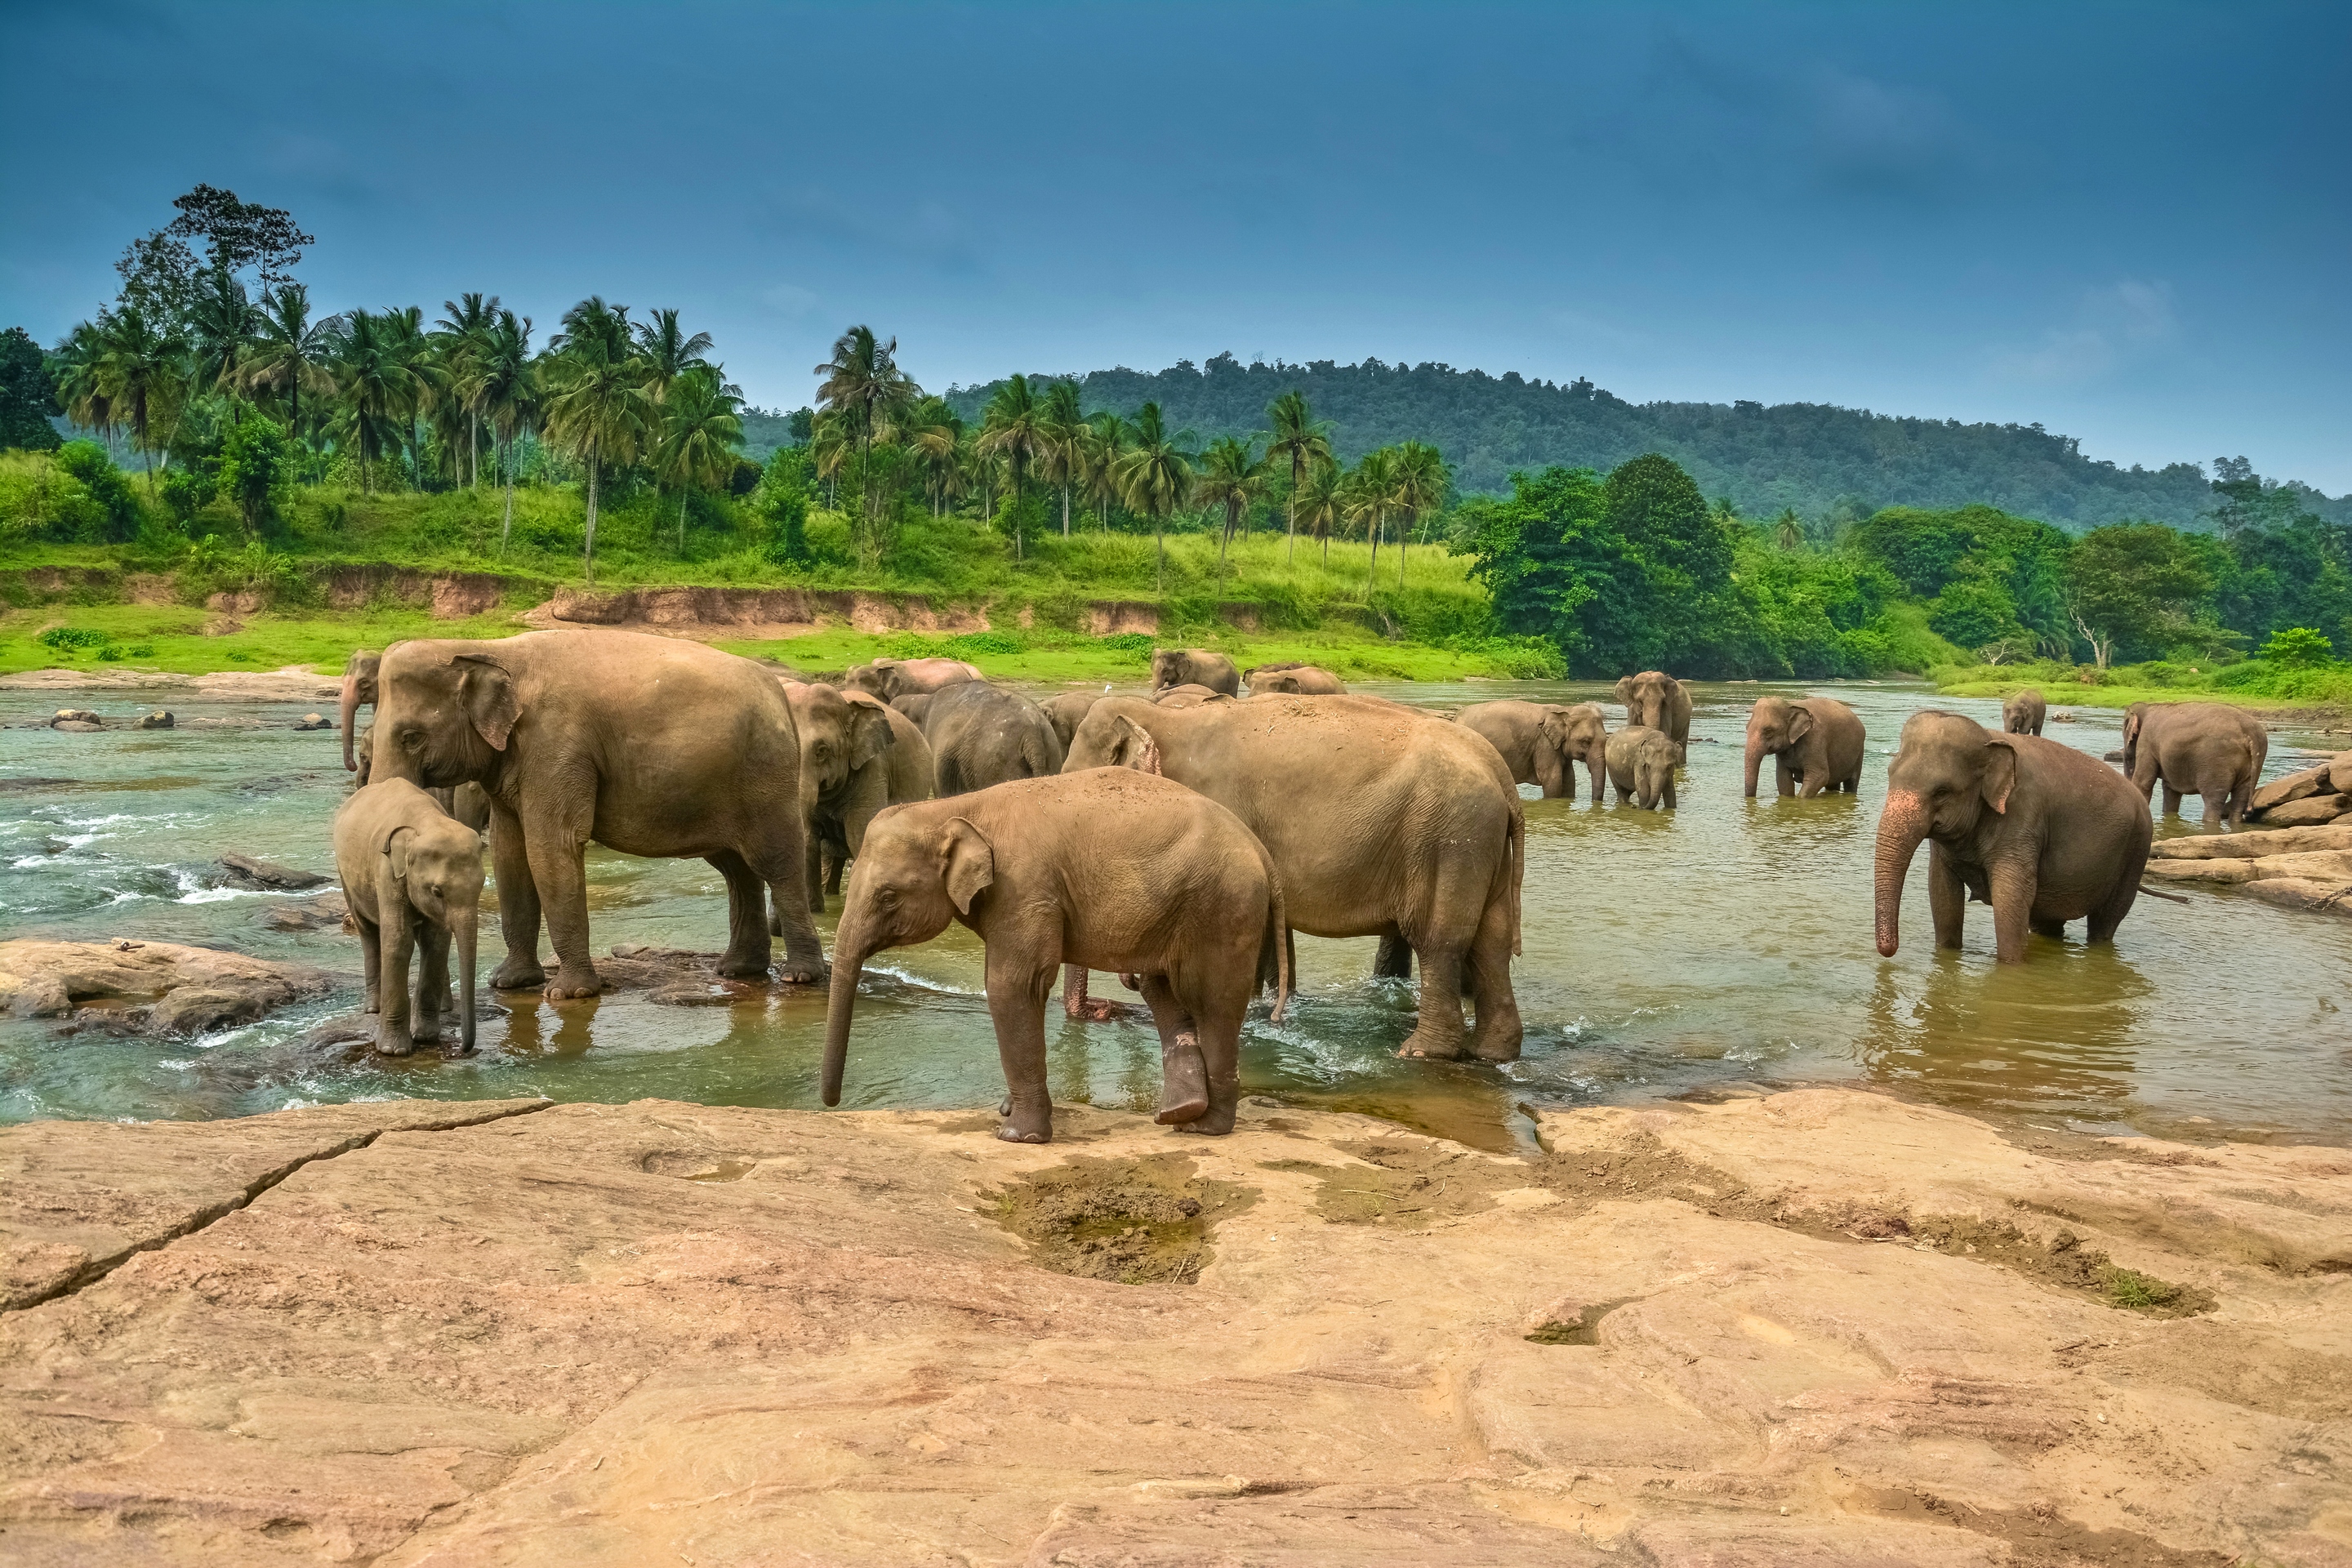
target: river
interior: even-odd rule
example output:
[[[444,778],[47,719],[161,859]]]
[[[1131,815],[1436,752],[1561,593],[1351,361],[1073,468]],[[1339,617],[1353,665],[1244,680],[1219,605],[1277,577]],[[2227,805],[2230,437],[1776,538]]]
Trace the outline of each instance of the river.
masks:
[[[1890,752],[1909,711],[1939,704],[1998,724],[1997,706],[1893,684],[1832,684],[1869,727],[1861,795],[1800,801],[1740,796],[1744,713],[1759,693],[1804,687],[1700,685],[1681,810],[1655,815],[1572,800],[1528,801],[1524,953],[1513,973],[1527,1027],[1523,1059],[1500,1068],[1400,1061],[1391,1053],[1412,1026],[1410,984],[1369,978],[1372,942],[1299,939],[1299,996],[1282,1024],[1257,1008],[1244,1044],[1244,1089],[1322,1107],[1370,1111],[1494,1149],[1526,1142],[1524,1108],[1700,1094],[1735,1085],[1858,1081],[2039,1128],[2173,1137],[2340,1142],[2352,1128],[2352,1040],[2341,1012],[2352,925],[2198,888],[2186,907],[2143,897],[2110,948],[2034,938],[2025,965],[1995,965],[1990,911],[1971,905],[1964,952],[1933,949],[1921,853],[1906,895],[1903,951],[1882,961],[1871,942],[1871,847]],[[261,915],[287,897],[208,887],[213,858],[233,850],[331,874],[327,823],[346,785],[333,734],[290,728],[306,705],[182,701],[180,716],[249,726],[74,734],[33,728],[67,693],[0,692],[0,934],[184,941],[310,963],[345,977],[337,994],[252,1026],[188,1041],[58,1036],[47,1023],[0,1018],[0,1118],[203,1119],[325,1101],[395,1098],[666,1099],[758,1106],[815,1107],[824,998],[815,990],[720,1007],[677,1008],[628,994],[560,1005],[511,995],[471,1057],[387,1060],[295,1047],[305,1027],[355,1005],[359,953],[348,935],[268,930]],[[852,1042],[845,1106],[940,1109],[992,1103],[1002,1091],[975,937],[959,928],[871,963]],[[716,950],[725,940],[724,885],[703,863],[646,861],[592,848],[589,869],[593,942]],[[1158,1050],[1149,1024],[1066,1024],[1055,1008],[1048,1030],[1055,1098],[1138,1110],[1157,1104]],[[1359,689],[1440,709],[1511,695],[1539,700],[1606,700],[1606,689],[1580,683],[1364,684]],[[2098,755],[2120,745],[2120,714],[2084,708],[2050,724],[2049,736]],[[2269,777],[2292,769],[2323,737],[2274,732]],[[142,710],[133,692],[78,697],[118,721]],[[484,972],[501,955],[494,921],[485,920]]]

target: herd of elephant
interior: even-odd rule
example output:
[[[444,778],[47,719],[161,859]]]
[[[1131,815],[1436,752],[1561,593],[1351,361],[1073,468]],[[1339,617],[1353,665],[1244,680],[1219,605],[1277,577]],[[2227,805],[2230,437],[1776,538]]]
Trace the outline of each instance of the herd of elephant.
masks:
[[[688,641],[632,633],[549,631],[495,640],[416,640],[353,657],[341,689],[344,761],[359,780],[333,826],[337,866],[362,945],[379,1052],[399,1056],[438,1036],[456,954],[459,1037],[471,1048],[482,836],[487,833],[507,954],[489,984],[560,1000],[596,995],[583,860],[590,841],[635,857],[705,858],[727,881],[730,931],[719,974],[814,984],[828,973],[813,916],[849,871],[835,939],[821,1093],[836,1105],[862,966],[877,952],[928,941],[959,921],[983,940],[986,994],[1008,1088],[1000,1135],[1025,1142],[1051,1137],[1044,1024],[1057,972],[1070,1016],[1108,1016],[1087,993],[1088,971],[1113,972],[1141,996],[1161,1040],[1163,1122],[1194,1132],[1230,1131],[1239,1099],[1239,1037],[1251,1000],[1269,988],[1279,1018],[1296,971],[1293,933],[1380,939],[1377,973],[1420,974],[1419,1015],[1401,1056],[1504,1062],[1518,1057],[1523,1032],[1509,971],[1518,952],[1527,832],[1519,784],[1572,797],[1580,762],[1599,803],[1605,775],[1619,803],[1670,809],[1689,742],[1691,692],[1673,676],[1647,670],[1616,685],[1628,721],[1611,731],[1599,704],[1480,703],[1450,716],[1359,694],[1307,664],[1246,670],[1205,649],[1157,651],[1148,696],[1067,694],[1039,703],[952,659],[875,660],[826,685]],[[1937,945],[1957,948],[1968,896],[1992,905],[2000,959],[2021,960],[2027,938],[2087,918],[2092,941],[2109,938],[2134,901],[2151,838],[2150,790],[2205,796],[2208,826],[2242,815],[2267,751],[2260,723],[2210,703],[2134,710],[2126,718],[2126,773],[2042,736],[2043,702],[2033,691],[2010,700],[2000,732],[1935,710],[1910,717],[1890,767],[1875,865],[1877,950],[1895,952],[1902,884],[1924,838]],[[1782,796],[1857,790],[1865,750],[1862,719],[1834,698],[1764,696],[1748,718],[1744,787],[1752,797],[1768,755]],[[556,958],[551,975],[538,958],[542,923]]]

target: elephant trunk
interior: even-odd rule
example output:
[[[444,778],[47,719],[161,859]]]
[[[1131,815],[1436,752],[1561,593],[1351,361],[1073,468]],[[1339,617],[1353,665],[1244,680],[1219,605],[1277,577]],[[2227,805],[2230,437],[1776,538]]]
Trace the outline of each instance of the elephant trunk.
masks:
[[[343,676],[340,696],[340,721],[343,764],[348,773],[358,771],[353,751],[355,714],[360,702],[359,676],[355,670]]]
[[[476,977],[478,931],[478,910],[467,910],[457,915],[454,935],[460,965],[459,986],[459,1034],[462,1050],[469,1055],[476,1049]]]
[[[825,1044],[822,1068],[821,1100],[827,1108],[838,1105],[856,991],[869,948],[862,931],[856,929],[846,912],[837,930],[831,973]]]
[[[1875,931],[1877,950],[1881,956],[1893,956],[1899,947],[1899,906],[1909,865],[1927,830],[1928,816],[1926,800],[1914,791],[1890,793],[1878,826],[1875,852]]]
[[[1748,799],[1757,796],[1760,767],[1766,751],[1760,740],[1751,737],[1746,743],[1744,764],[1744,793]]]

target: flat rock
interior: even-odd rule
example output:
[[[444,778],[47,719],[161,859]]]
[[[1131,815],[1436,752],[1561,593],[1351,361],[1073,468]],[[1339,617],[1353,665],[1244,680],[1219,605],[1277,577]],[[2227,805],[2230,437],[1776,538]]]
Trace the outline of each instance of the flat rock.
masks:
[[[2260,819],[2265,826],[2327,826],[2352,810],[2352,796],[2331,792],[2312,795],[2273,806],[2263,812]]]
[[[60,718],[50,722],[47,727],[56,731],[72,733],[85,733],[100,731],[106,727],[99,721]]]
[[[2241,831],[2234,834],[2184,837],[2157,841],[2151,847],[2151,859],[2256,858],[2274,854],[2352,849],[2352,825]]]
[[[93,1279],[53,1264],[51,1300],[0,1317],[0,1521],[16,1561],[170,1563],[1040,1564],[1909,1564],[2341,1563],[2352,1415],[2352,1160],[2342,1150],[2071,1139],[2031,1147],[1967,1118],[1851,1089],[1810,1089],[1724,1101],[1544,1114],[1541,1158],[1492,1156],[1370,1120],[1247,1101],[1234,1136],[1202,1140],[1084,1106],[1057,1109],[1055,1145],[1003,1144],[989,1113],[820,1113],[673,1104],[565,1105],[467,1127],[446,1121],[491,1106],[348,1107],[342,1131],[278,1116],[197,1125],[52,1123],[0,1131],[0,1195],[69,1231],[94,1189],[135,1181],[142,1223],[107,1233],[172,1237]]]
[[[300,931],[331,929],[350,929],[347,903],[339,890],[307,899],[267,905],[258,917],[260,924],[269,930]]]
[[[0,942],[0,1008],[16,1016],[65,1018],[124,1033],[191,1034],[257,1018],[293,1002],[325,994],[332,985],[327,975],[307,967],[232,952],[158,942],[73,942],[15,939]]]
[[[2244,880],[2239,885],[2244,892],[2266,901],[2309,912],[2352,916],[2352,907],[2347,907],[2347,900],[2352,900],[2352,878],[2315,879],[2306,877],[2281,876]]]
[[[323,886],[333,879],[326,875],[299,870],[237,853],[218,858],[221,885],[251,890],[301,891]]]
[[[336,729],[335,723],[316,711],[305,715],[292,726],[296,731],[308,731]]]
[[[2265,815],[2273,808],[2302,800],[2324,790],[2332,790],[2329,765],[2321,765],[2287,773],[2257,789],[2248,804],[2248,815]]]

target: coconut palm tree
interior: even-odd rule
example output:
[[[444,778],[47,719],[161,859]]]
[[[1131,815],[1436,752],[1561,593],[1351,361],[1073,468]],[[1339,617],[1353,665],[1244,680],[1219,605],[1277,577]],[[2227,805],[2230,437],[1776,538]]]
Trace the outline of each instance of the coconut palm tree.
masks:
[[[679,310],[673,309],[656,309],[648,321],[635,327],[638,353],[648,368],[648,390],[656,405],[666,399],[671,384],[692,369],[709,363],[707,357],[715,344],[707,331],[686,335],[679,322]]]
[[[1313,420],[1306,398],[1295,388],[1276,398],[1266,409],[1271,429],[1266,461],[1286,463],[1290,470],[1292,500],[1288,521],[1288,559],[1294,559],[1297,524],[1297,496],[1309,468],[1317,463],[1335,460],[1328,437],[1329,424]]]
[[[99,369],[104,355],[104,339],[97,325],[86,321],[76,324],[54,352],[54,365],[58,398],[73,426],[97,432],[102,439],[110,434],[115,423],[112,406],[105,393]]]
[[[1257,458],[1249,443],[1230,436],[1218,438],[1202,453],[1202,467],[1194,485],[1193,499],[1199,504],[1224,509],[1219,556],[1219,595],[1223,589],[1228,546],[1247,509],[1266,491],[1268,477],[1267,465]]]
[[[493,327],[500,306],[499,297],[478,292],[462,293],[457,301],[444,300],[445,317],[436,322],[443,358],[453,384],[465,381],[470,370],[470,363]],[[467,408],[466,458],[459,479],[469,488],[478,483],[480,416],[478,410]]]
[[[101,348],[97,368],[99,384],[114,416],[128,426],[143,458],[151,495],[153,490],[153,453],[156,425],[176,420],[177,408],[189,391],[184,357],[187,344],[175,327],[159,324],[136,305],[126,305],[117,311],[101,312],[99,323]]]
[[[1066,540],[1070,534],[1073,494],[1084,476],[1086,465],[1085,445],[1087,426],[1081,410],[1079,389],[1075,382],[1064,378],[1049,385],[1044,405],[1045,443],[1038,455],[1039,475],[1058,488],[1061,496],[1062,532]]]
[[[1377,553],[1387,512],[1394,503],[1395,483],[1395,460],[1392,452],[1385,448],[1365,454],[1349,479],[1348,510],[1349,521],[1362,522],[1371,543],[1371,558],[1365,593],[1369,598],[1376,581]]]
[[[1395,448],[1392,500],[1402,516],[1398,546],[1399,587],[1405,585],[1406,543],[1412,532],[1417,520],[1424,514],[1433,514],[1442,507],[1451,477],[1438,449],[1422,442],[1407,440]]]
[[[364,494],[373,494],[373,466],[388,444],[396,444],[402,419],[415,405],[416,382],[382,317],[364,310],[354,310],[340,319],[332,369],[339,408],[338,427],[349,433],[357,454]]]
[[[553,438],[585,465],[587,475],[586,515],[583,551],[585,576],[592,583],[601,474],[604,464],[632,460],[646,441],[652,414],[642,365],[631,355],[611,356],[608,337],[568,334],[573,344],[551,359],[552,388],[547,405],[547,428]]]
[[[1793,508],[1785,508],[1775,521],[1774,529],[1777,547],[1783,552],[1795,551],[1804,542],[1801,519]]]
[[[422,458],[419,416],[435,399],[452,395],[451,378],[423,326],[422,309],[413,305],[391,309],[379,313],[376,320],[389,354],[406,374],[411,384],[402,411],[405,423],[411,489],[421,489]]]
[[[1321,543],[1324,567],[1328,570],[1331,533],[1347,521],[1349,494],[1344,472],[1334,459],[1326,458],[1309,468],[1303,487],[1294,489],[1297,522],[1304,525]]]
[[[1194,455],[1183,449],[1179,437],[1166,432],[1161,410],[1156,402],[1146,402],[1137,415],[1134,447],[1121,468],[1121,500],[1131,510],[1153,520],[1158,554],[1155,592],[1164,592],[1165,568],[1164,526],[1168,518],[1189,503],[1192,492]]]
[[[299,442],[303,440],[299,403],[304,391],[321,395],[332,393],[332,379],[327,368],[334,348],[333,319],[311,322],[307,290],[302,284],[289,282],[267,290],[262,295],[257,331],[240,358],[236,374],[236,384],[249,396],[259,391],[286,399],[289,433]]]
[[[478,408],[491,427],[505,495],[500,549],[503,553],[510,539],[514,489],[513,453],[518,437],[537,426],[541,413],[537,373],[530,353],[530,319],[503,309],[474,362],[462,393],[468,405]]]
[[[234,394],[236,368],[241,353],[257,328],[257,312],[241,279],[226,268],[208,268],[188,310],[187,325],[195,385]]]
[[[934,517],[943,515],[949,500],[962,491],[965,432],[963,423],[941,398],[926,397],[905,418],[907,442],[919,469],[923,474],[926,493]]]
[[[921,395],[919,388],[895,364],[896,340],[881,342],[868,326],[853,326],[835,342],[832,359],[814,368],[813,374],[824,378],[818,388],[818,405],[845,421],[847,433],[856,443],[865,520],[871,526],[877,500],[869,458],[874,442],[886,438],[894,416]]]
[[[599,296],[591,296],[566,310],[560,321],[561,330],[550,340],[550,353],[560,353],[579,349],[591,349],[614,363],[630,359],[634,335],[626,305],[610,305]]]
[[[1082,440],[1083,468],[1081,481],[1083,497],[1097,506],[1103,533],[1110,531],[1111,511],[1119,500],[1125,464],[1132,438],[1132,427],[1118,414],[1104,410],[1091,418]]]
[[[681,560],[684,556],[688,501],[692,489],[718,489],[730,477],[744,437],[740,412],[742,400],[727,386],[719,369],[704,362],[689,364],[668,383],[667,395],[657,404],[657,437],[652,453],[654,467],[665,482],[677,485],[680,495],[677,548]]]
[[[831,410],[816,415],[812,426],[811,456],[815,474],[827,485],[827,506],[830,510],[835,506],[837,482],[842,471],[857,449],[856,435],[847,416]]]
[[[1014,539],[1017,559],[1021,552],[1018,511],[1028,470],[1050,441],[1045,406],[1039,403],[1025,374],[1014,374],[987,403],[976,445],[981,453],[1003,458],[1015,510]]]

